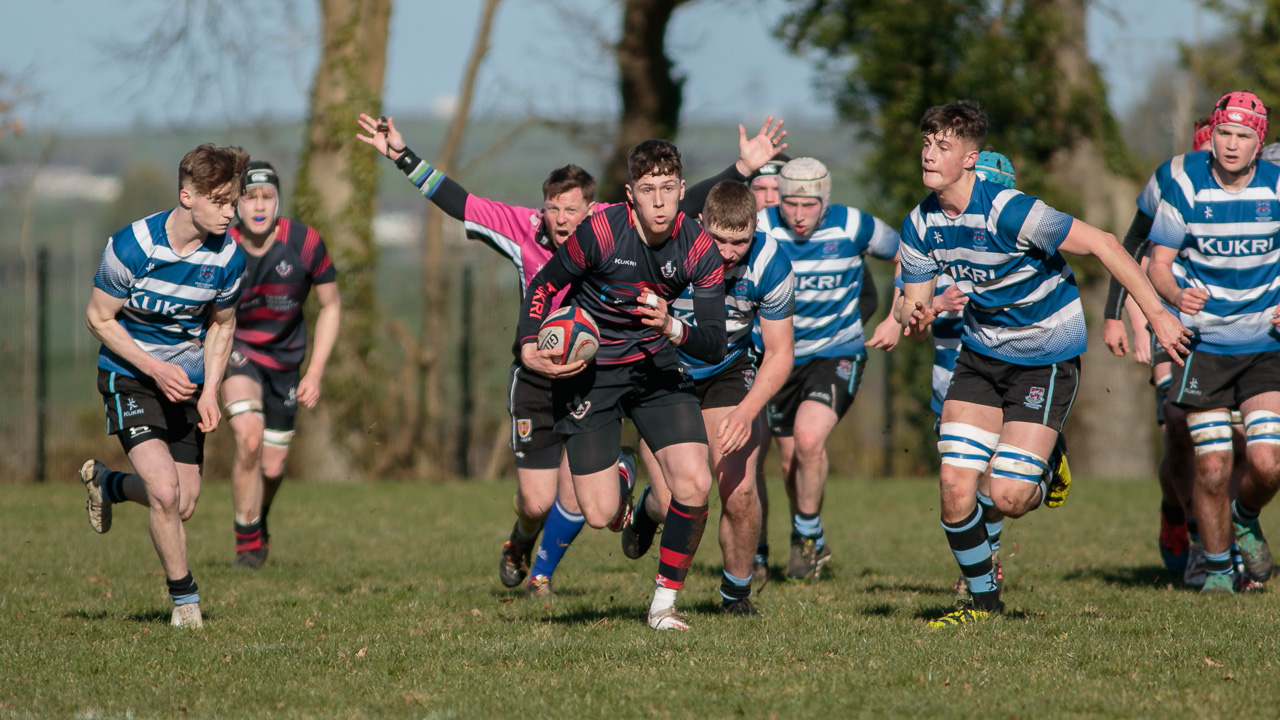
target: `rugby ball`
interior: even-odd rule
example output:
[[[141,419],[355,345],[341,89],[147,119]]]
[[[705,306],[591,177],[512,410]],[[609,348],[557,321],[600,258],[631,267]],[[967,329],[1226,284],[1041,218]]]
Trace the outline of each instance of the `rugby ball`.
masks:
[[[583,309],[566,305],[551,313],[543,323],[539,332],[537,347],[540,351],[551,349],[558,351],[558,355],[551,357],[557,364],[565,364],[580,360],[590,362],[598,352],[600,339],[598,326],[594,318]]]

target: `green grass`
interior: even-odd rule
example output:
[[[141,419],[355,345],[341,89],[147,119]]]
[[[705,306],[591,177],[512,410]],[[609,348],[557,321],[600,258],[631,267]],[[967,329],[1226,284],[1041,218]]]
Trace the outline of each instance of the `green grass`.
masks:
[[[556,578],[557,600],[548,607],[503,591],[496,578],[497,551],[510,526],[512,484],[289,484],[274,510],[272,557],[259,573],[232,571],[229,486],[211,483],[188,530],[193,572],[200,585],[206,628],[194,633],[168,628],[169,605],[141,506],[117,507],[113,531],[99,538],[87,527],[79,485],[8,486],[1,506],[0,717],[412,717],[416,718],[839,717],[1214,717],[1273,711],[1280,698],[1276,593],[1209,600],[1181,589],[1159,567],[1155,483],[1079,482],[1067,506],[1011,523],[1005,534],[1006,618],[977,626],[931,631],[924,621],[948,610],[955,569],[937,521],[936,485],[925,481],[832,481],[823,520],[835,554],[828,580],[793,586],[775,578],[756,598],[767,618],[748,622],[713,614],[719,571],[715,533],[708,533],[681,600],[695,627],[690,634],[657,634],[644,625],[657,552],[634,564],[621,556],[617,535],[587,530],[569,552]],[[785,508],[771,512],[776,563],[786,561]]]

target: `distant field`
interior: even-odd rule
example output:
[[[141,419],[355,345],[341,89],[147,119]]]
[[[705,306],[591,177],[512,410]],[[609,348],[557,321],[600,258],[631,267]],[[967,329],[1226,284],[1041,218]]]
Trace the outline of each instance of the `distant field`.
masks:
[[[139,506],[117,508],[114,530],[98,538],[84,520],[82,489],[75,485],[7,486],[0,512],[4,581],[0,601],[0,717],[145,718],[149,717],[542,718],[1135,717],[1216,717],[1274,715],[1280,696],[1275,592],[1212,601],[1181,589],[1162,571],[1155,548],[1157,498],[1154,483],[1081,482],[1063,510],[1040,510],[1005,532],[1008,617],[980,626],[930,631],[924,621],[948,610],[955,570],[937,521],[935,484],[918,481],[835,481],[823,517],[834,553],[831,577],[814,585],[789,585],[775,577],[756,599],[767,618],[748,622],[713,614],[720,560],[713,532],[708,534],[681,599],[695,627],[689,634],[657,634],[644,624],[657,553],[635,563],[622,558],[616,534],[586,531],[556,576],[557,599],[548,607],[503,590],[495,578],[497,551],[510,526],[512,484],[290,485],[272,516],[274,539],[269,564],[258,574],[232,571],[229,486],[210,484],[188,531],[207,626],[196,634],[170,629],[163,582]],[[785,508],[773,511],[775,562],[785,561]]]

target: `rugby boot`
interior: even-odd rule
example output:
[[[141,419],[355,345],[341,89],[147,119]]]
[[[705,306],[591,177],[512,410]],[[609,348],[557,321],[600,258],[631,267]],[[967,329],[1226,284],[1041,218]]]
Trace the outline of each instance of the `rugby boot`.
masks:
[[[621,544],[624,555],[630,559],[640,559],[651,549],[659,524],[649,516],[645,506],[645,500],[650,489],[647,487],[642,493],[638,502],[633,506],[622,529],[621,536]]]
[[[1250,578],[1259,582],[1266,582],[1271,576],[1273,568],[1272,556],[1258,518],[1244,523],[1238,521],[1233,517],[1232,523],[1236,540],[1243,563],[1244,569]]]
[[[530,568],[531,554],[536,543],[537,536],[526,539],[519,536],[517,523],[513,528],[508,540],[503,545],[499,568],[499,575],[501,583],[508,588],[518,587],[528,574]]]
[[[104,496],[102,486],[110,469],[95,460],[91,459],[83,464],[79,471],[80,478],[86,489],[88,497],[86,506],[90,525],[97,533],[102,534],[108,532],[112,524],[112,510],[111,503],[106,500]]]
[[[816,538],[809,538],[792,533],[791,554],[786,575],[787,580],[799,582],[811,579],[819,579],[823,568],[829,563],[831,555],[830,547],[825,542],[821,548],[817,547]]]
[[[1188,553],[1187,565],[1183,575],[1184,586],[1196,587],[1203,586],[1207,575],[1207,570],[1203,547],[1198,543],[1192,543]]]
[[[648,616],[648,623],[651,628],[656,630],[671,631],[686,631],[691,629],[686,616],[673,607],[653,613]]]
[[[1191,545],[1186,522],[1176,525],[1169,523],[1161,511],[1160,520],[1159,550],[1165,566],[1171,574],[1182,575],[1186,572],[1189,558]]]
[[[552,587],[552,579],[545,575],[539,574],[531,577],[525,586],[525,593],[528,598],[536,600],[544,600],[549,601],[554,599],[555,594]]]
[[[1232,577],[1231,574],[1207,573],[1203,586],[1199,593],[1203,595],[1214,595],[1229,596],[1235,594]]]
[[[764,616],[756,609],[749,598],[744,598],[735,600],[723,600],[720,604],[720,610],[723,614],[740,617],[753,618],[760,618]]]
[[[233,567],[241,569],[257,570],[264,564],[267,554],[267,548],[263,546],[255,549],[237,552],[235,560],[233,562]]]
[[[636,480],[636,457],[635,452],[632,448],[624,446],[620,449],[618,465],[620,492],[620,500],[618,512],[612,520],[606,526],[611,532],[621,532],[627,523],[631,511],[634,505],[633,492]]]
[[[1069,494],[1071,487],[1071,475],[1067,457],[1066,443],[1063,436],[1060,432],[1048,462],[1049,481],[1045,504],[1050,508],[1057,508],[1064,504]]]
[[[182,627],[192,629],[198,629],[203,627],[202,615],[198,603],[190,603],[182,605],[175,606],[172,613],[171,621],[171,625],[175,627]]]
[[[988,620],[998,616],[1004,612],[1004,604],[1000,603],[996,609],[984,610],[971,607],[960,608],[932,621],[926,625],[931,628],[942,628],[951,627],[963,624],[980,622]]]

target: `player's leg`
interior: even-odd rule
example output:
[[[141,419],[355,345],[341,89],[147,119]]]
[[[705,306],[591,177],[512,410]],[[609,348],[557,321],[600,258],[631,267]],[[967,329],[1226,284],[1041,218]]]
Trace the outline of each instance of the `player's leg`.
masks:
[[[649,482],[641,493],[623,527],[621,537],[622,550],[625,556],[631,559],[637,559],[647,554],[659,528],[665,518],[670,499],[670,490],[660,465],[647,443],[642,440],[640,447],[640,457],[649,475]]]
[[[760,447],[759,423],[753,423],[753,430],[745,446],[727,455],[721,452],[716,436],[721,422],[735,407],[703,408],[704,425],[709,439],[709,452],[713,477],[718,487],[721,503],[721,515],[718,535],[724,562],[720,589],[722,612],[745,617],[761,616],[751,602],[754,556],[761,525],[761,508],[754,478]]]
[[[511,416],[511,447],[514,453],[517,481],[517,490],[513,499],[513,506],[516,517],[512,529],[500,555],[499,576],[503,586],[513,588],[519,586],[529,572],[532,553],[544,521],[554,504],[563,456],[564,438],[554,430],[552,390],[550,380],[525,369],[516,362],[510,368],[508,388],[508,411]]]
[[[1262,392],[1241,402],[1241,411],[1244,417],[1249,472],[1241,480],[1238,497],[1232,504],[1233,531],[1248,575],[1253,581],[1264,582],[1270,578],[1273,566],[1271,553],[1259,522],[1259,515],[1262,509],[1273,500],[1280,487],[1280,392]],[[1280,357],[1273,358],[1264,356],[1259,362],[1258,370],[1265,370],[1273,362],[1280,362]]]
[[[263,442],[265,427],[263,404],[263,389],[260,378],[244,371],[251,366],[247,362],[239,367],[240,372],[233,372],[223,382],[221,389],[224,411],[236,442],[235,456],[232,471],[232,487],[236,560],[234,564],[238,567],[255,568],[261,564],[253,554],[261,547],[261,509],[263,502],[263,480],[262,476]],[[238,368],[233,363],[230,368]]]
[[[835,411],[824,403],[805,400],[797,409],[792,439],[792,463],[795,482],[795,508],[792,518],[792,550],[786,577],[790,580],[801,580],[819,576],[824,565],[829,562],[831,551],[826,542],[820,516],[828,471],[828,461],[825,445],[827,438],[839,419]]]
[[[148,508],[148,525],[152,541],[162,565],[170,595],[174,603],[173,624],[198,626],[202,625],[198,607],[198,590],[188,567],[186,536],[182,518],[182,505],[179,466],[171,456],[168,441],[158,438],[153,438],[130,448],[128,454],[130,461],[142,482],[143,495]],[[183,473],[187,484],[191,485],[190,469],[186,468]],[[125,490],[132,498],[136,488],[129,486]]]
[[[605,528],[617,519],[618,513],[623,504],[619,491],[618,459],[621,440],[621,418],[615,417],[599,428],[570,435],[566,443],[569,464],[573,480],[573,485],[582,515],[587,524],[594,528]]]
[[[755,471],[756,490],[761,508],[761,520],[759,537],[757,541],[752,570],[753,581],[762,585],[767,581],[769,576],[768,565],[769,548],[768,541],[768,520],[769,504],[766,471],[766,463],[773,436],[766,421],[767,411],[756,422],[756,430],[760,438]]]
[[[525,588],[527,595],[536,599],[549,599],[553,596],[552,581],[555,571],[568,548],[579,534],[585,524],[574,491],[572,475],[569,469],[567,455],[562,454],[562,460],[557,472],[557,497],[544,523],[543,530]]]
[[[1162,443],[1162,455],[1158,467],[1158,477],[1161,493],[1159,548],[1163,562],[1168,570],[1178,576],[1184,576],[1190,558],[1192,542],[1188,511],[1190,491],[1189,469],[1194,465],[1194,453],[1186,430],[1185,413],[1166,402],[1172,378],[1172,362],[1154,363],[1152,371],[1152,381],[1155,389],[1156,417],[1161,429]]]
[[[270,535],[268,527],[269,512],[283,482],[287,458],[295,432],[297,408],[297,387],[300,380],[298,369],[279,371],[264,371],[263,402],[265,424],[261,465],[262,493],[258,534],[260,544],[250,557],[257,560],[259,565],[264,562],[268,554]]]

